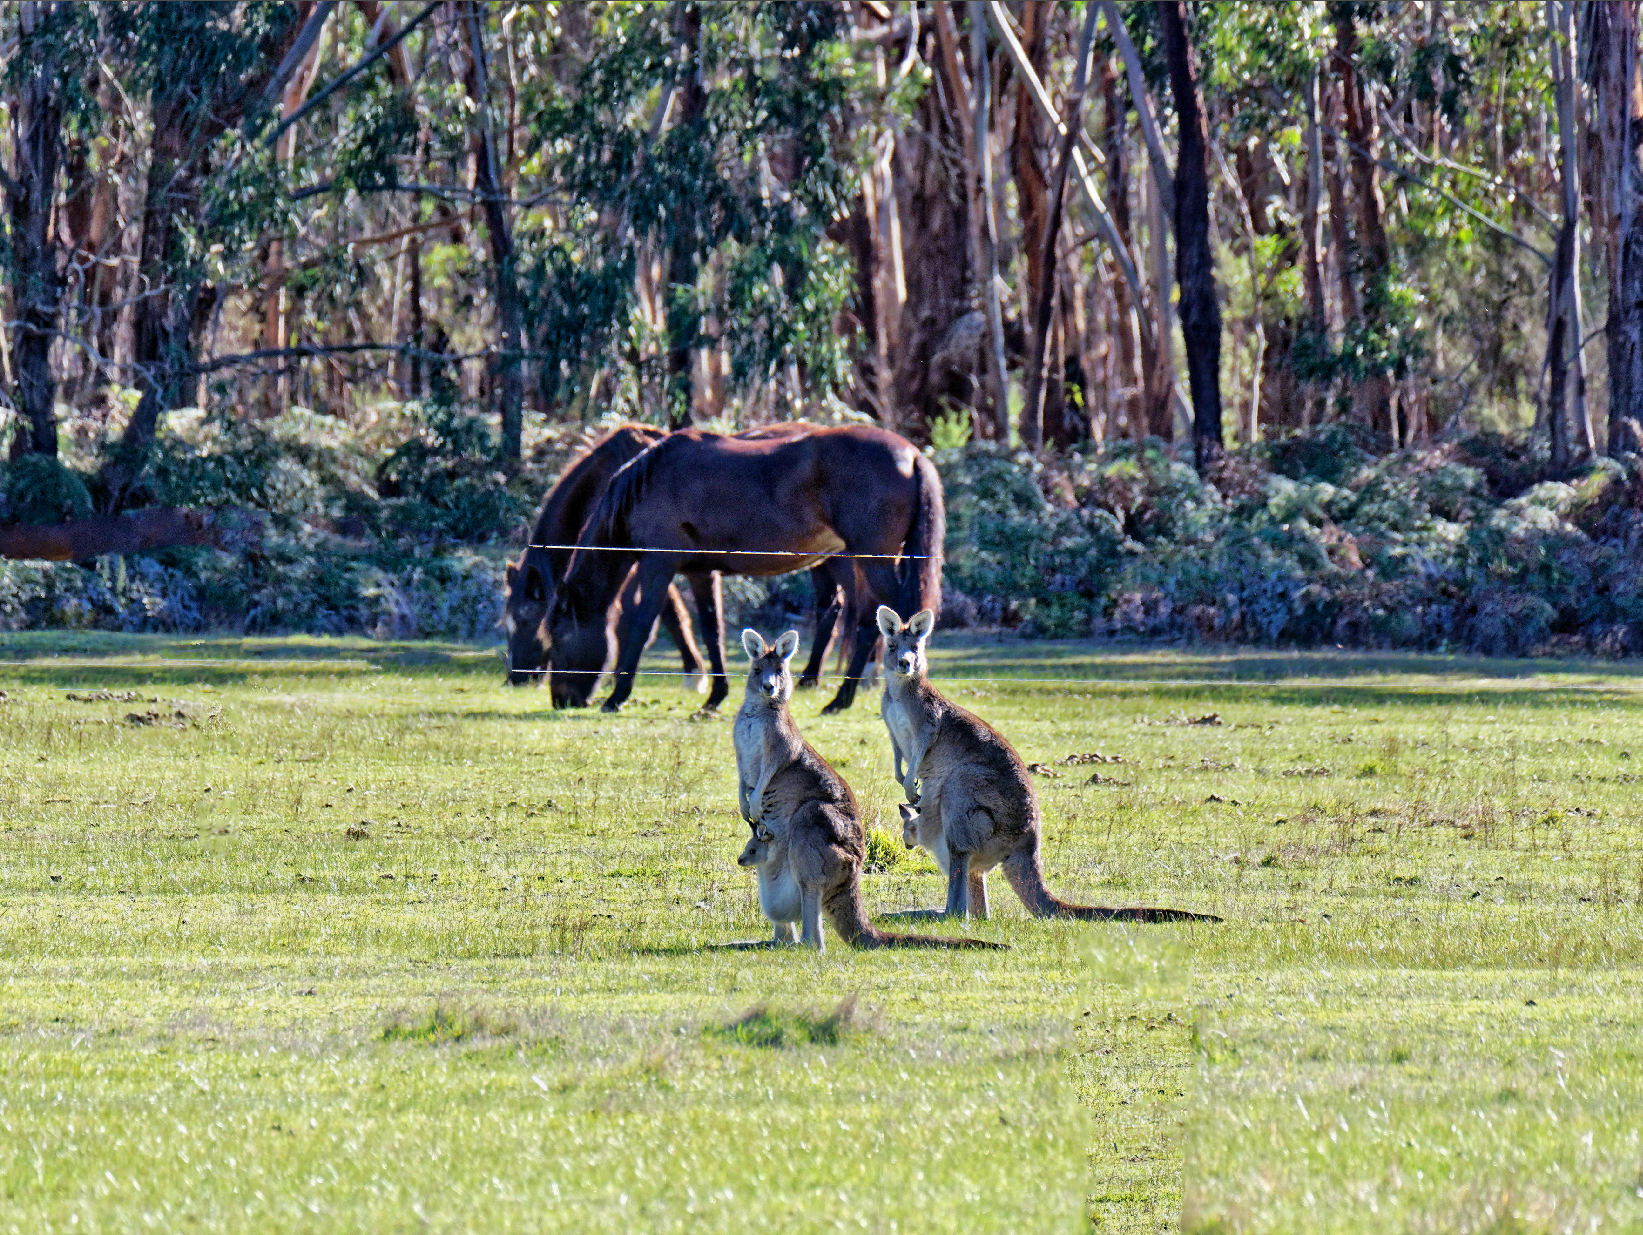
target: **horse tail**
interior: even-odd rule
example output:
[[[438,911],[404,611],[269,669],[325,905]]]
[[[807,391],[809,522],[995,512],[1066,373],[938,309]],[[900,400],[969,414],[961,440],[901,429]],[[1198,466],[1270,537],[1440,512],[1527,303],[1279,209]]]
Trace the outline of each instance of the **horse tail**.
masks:
[[[904,546],[898,601],[901,617],[906,621],[923,608],[940,617],[942,558],[945,533],[945,510],[942,484],[934,464],[924,454],[917,454],[914,474],[916,505],[912,527]]]
[[[1114,908],[1078,905],[1063,901],[1050,892],[1044,881],[1039,855],[1036,848],[1020,848],[1003,862],[1003,868],[1006,878],[1031,914],[1040,918],[1085,921],[1122,921],[1148,923],[1187,921],[1221,922],[1221,917],[1168,908],[1140,907]]]
[[[843,673],[847,666],[854,646],[855,633],[860,616],[857,581],[853,578],[849,586],[840,588],[840,613],[834,627],[838,633],[835,672]]]

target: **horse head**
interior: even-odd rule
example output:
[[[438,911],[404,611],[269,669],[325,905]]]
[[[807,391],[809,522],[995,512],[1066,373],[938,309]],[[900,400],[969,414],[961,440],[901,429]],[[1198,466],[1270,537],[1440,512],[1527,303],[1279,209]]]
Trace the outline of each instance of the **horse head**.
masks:
[[[509,667],[506,682],[510,685],[539,685],[546,667],[548,644],[547,622],[552,610],[557,589],[546,560],[527,550],[517,563],[509,563],[506,570],[506,591],[504,611],[504,625],[507,631]]]
[[[549,636],[547,655],[552,702],[556,708],[589,706],[601,676],[610,663],[615,647],[614,627],[618,609],[615,595],[604,595],[606,588],[591,586],[573,576],[562,585],[545,624]]]

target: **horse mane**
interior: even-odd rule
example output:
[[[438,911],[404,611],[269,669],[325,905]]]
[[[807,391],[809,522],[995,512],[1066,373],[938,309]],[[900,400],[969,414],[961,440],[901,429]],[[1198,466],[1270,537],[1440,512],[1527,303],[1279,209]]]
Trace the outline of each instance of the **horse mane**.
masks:
[[[582,528],[572,528],[567,535],[556,527],[557,521],[562,517],[565,504],[570,501],[584,472],[591,467],[604,463],[607,456],[618,453],[630,459],[647,448],[642,446],[636,451],[635,431],[646,432],[649,427],[630,423],[618,426],[593,442],[571,460],[547,493],[532,528],[530,544],[539,544],[561,539],[565,542],[575,542]]]
[[[643,496],[645,488],[660,459],[677,440],[679,435],[669,434],[652,443],[620,468],[610,482],[598,507],[586,524],[580,544],[622,546],[627,540],[627,517]]]

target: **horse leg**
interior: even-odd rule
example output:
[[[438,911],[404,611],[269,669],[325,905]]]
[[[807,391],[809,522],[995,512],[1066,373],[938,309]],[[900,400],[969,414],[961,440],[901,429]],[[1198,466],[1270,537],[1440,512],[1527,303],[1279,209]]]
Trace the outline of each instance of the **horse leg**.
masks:
[[[601,709],[606,712],[617,712],[629,697],[648,634],[656,624],[667,598],[670,581],[674,573],[675,562],[660,554],[653,554],[638,568],[639,595],[635,603],[621,613],[619,621],[619,647],[614,687]]]
[[[721,577],[718,571],[702,575],[688,575],[706,643],[711,673],[711,687],[702,710],[708,712],[715,711],[729,693],[724,654],[724,624]]]
[[[858,616],[855,644],[846,675],[836,696],[823,710],[823,714],[832,714],[846,709],[852,705],[865,667],[873,655],[881,636],[876,624],[876,608],[878,604],[894,604],[897,592],[897,579],[893,566],[881,560],[875,560],[862,566],[866,586],[867,598],[857,597],[856,609]]]
[[[661,621],[680,654],[687,685],[693,678],[696,690],[705,692],[708,684],[703,674],[703,663],[692,633],[690,616],[676,587],[670,583],[668,589],[668,597],[662,612]]]
[[[802,689],[814,688],[818,683],[823,661],[832,642],[842,607],[839,596],[839,586],[825,566],[817,566],[810,571],[815,594],[816,622],[811,654],[797,685]],[[830,598],[824,608],[822,600],[824,595]]]
[[[640,583],[638,572],[636,567],[628,575],[619,596],[619,613],[626,613],[638,602]],[[655,640],[662,623],[658,622],[645,632],[644,648],[648,650]],[[664,607],[662,618],[664,622],[667,616],[667,607]]]

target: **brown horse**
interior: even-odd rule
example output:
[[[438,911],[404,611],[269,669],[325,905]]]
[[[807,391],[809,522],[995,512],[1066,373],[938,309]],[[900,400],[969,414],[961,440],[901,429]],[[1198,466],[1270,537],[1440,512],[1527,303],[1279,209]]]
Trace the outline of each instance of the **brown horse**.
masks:
[[[548,675],[546,623],[573,551],[546,547],[574,545],[590,513],[597,509],[611,479],[622,466],[667,435],[665,431],[649,426],[628,424],[612,430],[571,463],[546,496],[521,557],[507,566],[504,622],[508,635],[509,670],[506,681],[511,685],[537,684]],[[710,572],[687,575],[701,619],[708,630],[715,688],[723,698],[722,609],[718,576]],[[838,589],[825,570],[812,572],[816,587],[817,639],[800,685],[814,686],[843,607]],[[669,582],[659,619],[680,652],[685,674],[700,674],[704,667],[691,631],[689,614],[676,588]],[[556,706],[585,704],[593,686],[579,694],[579,683],[562,678],[549,684]],[[624,612],[638,602],[638,575],[633,571],[617,602]],[[797,430],[785,425],[749,431],[745,437],[776,436]]]
[[[543,622],[552,609],[559,584],[573,554],[569,549],[550,549],[541,546],[573,544],[589,514],[597,508],[613,475],[624,465],[666,434],[648,426],[625,425],[604,436],[569,466],[545,498],[521,558],[507,566],[504,624],[508,634],[509,669],[506,682],[511,685],[538,684],[546,674]],[[700,674],[704,667],[690,629],[689,616],[676,589],[669,583],[660,614],[661,623],[680,652],[686,674]],[[637,579],[623,588],[623,602],[636,602]]]
[[[604,710],[615,711],[628,699],[646,635],[663,605],[662,585],[676,573],[714,571],[751,576],[771,576],[809,567],[827,570],[856,620],[854,645],[841,689],[824,711],[848,708],[880,635],[872,618],[877,605],[895,596],[900,604],[938,610],[945,517],[940,479],[933,466],[909,441],[876,427],[802,427],[781,436],[729,437],[689,429],[670,434],[621,469],[583,531],[549,619],[552,674],[577,681],[588,698],[610,660],[612,634],[617,634],[616,682]],[[637,565],[639,602],[616,621],[615,599]]]

